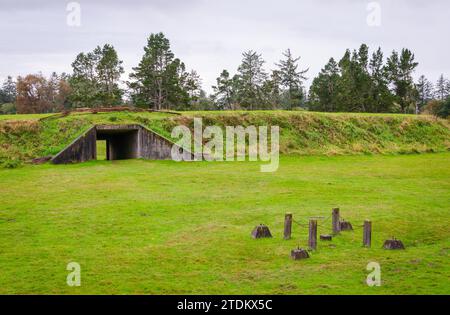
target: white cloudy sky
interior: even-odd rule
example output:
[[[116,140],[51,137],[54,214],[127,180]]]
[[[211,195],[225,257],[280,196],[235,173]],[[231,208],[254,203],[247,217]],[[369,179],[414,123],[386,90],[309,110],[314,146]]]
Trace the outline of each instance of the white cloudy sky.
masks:
[[[346,48],[356,49],[363,42],[373,49],[380,45],[387,56],[391,51],[406,47],[414,51],[419,64],[416,75],[424,74],[434,82],[440,74],[450,75],[450,40],[450,0],[396,0],[376,1],[381,6],[381,24],[378,28],[367,25],[367,6],[372,0],[171,0],[130,0],[126,1],[110,0],[79,0],[81,11],[81,27],[67,26],[67,4],[71,1],[59,0],[0,0],[0,80],[9,75],[17,76],[40,71],[45,74],[71,71],[70,65],[79,51],[91,51],[96,45],[110,43],[114,45],[128,73],[140,60],[149,33],[163,31],[171,41],[173,52],[190,68],[196,69],[203,78],[204,88],[208,91],[223,68],[235,72],[243,51],[253,49],[261,53],[267,62],[266,69],[272,69],[284,49],[289,48],[297,55],[301,55],[301,67],[310,68],[308,75],[311,79],[317,74],[330,57],[341,58]]]

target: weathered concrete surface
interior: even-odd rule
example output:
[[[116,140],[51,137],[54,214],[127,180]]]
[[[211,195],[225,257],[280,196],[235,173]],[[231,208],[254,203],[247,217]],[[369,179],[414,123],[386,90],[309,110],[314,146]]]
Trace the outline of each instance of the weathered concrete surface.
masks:
[[[107,160],[132,159],[141,158],[155,160],[165,160],[172,159],[171,153],[173,145],[181,151],[185,159],[193,158],[193,154],[176,146],[173,142],[154,132],[140,125],[98,125],[92,128],[82,136],[77,139],[71,144],[52,159],[53,164],[61,164],[83,162],[97,158],[96,145],[96,140],[106,140],[107,146],[106,148]]]
[[[55,164],[59,164],[76,163],[88,161],[96,158],[96,129],[97,128],[93,127],[84,134],[75,140],[67,147],[50,160]]]

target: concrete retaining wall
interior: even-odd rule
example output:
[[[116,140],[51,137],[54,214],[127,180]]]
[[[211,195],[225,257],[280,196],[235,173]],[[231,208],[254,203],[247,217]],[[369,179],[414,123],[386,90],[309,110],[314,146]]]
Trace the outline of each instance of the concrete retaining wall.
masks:
[[[96,158],[96,129],[97,128],[93,127],[84,134],[71,143],[71,144],[50,160],[55,164],[59,164],[76,163],[88,161]]]

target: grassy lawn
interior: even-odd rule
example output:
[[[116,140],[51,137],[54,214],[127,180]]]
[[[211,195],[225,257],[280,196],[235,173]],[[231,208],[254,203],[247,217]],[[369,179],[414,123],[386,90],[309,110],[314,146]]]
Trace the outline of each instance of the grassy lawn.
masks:
[[[12,170],[0,170],[0,294],[74,294],[91,293],[114,294],[348,294],[450,294],[450,288],[450,163],[450,153],[390,156],[282,157],[278,173],[259,173],[259,163],[177,163],[170,161],[95,161],[79,165],[57,166],[50,165],[28,166]],[[294,225],[293,240],[283,241],[282,236],[284,212],[293,212],[295,220],[306,223],[309,216],[322,215],[328,217],[335,206],[340,206],[342,216],[354,224],[355,232],[344,232],[330,243],[321,242],[309,260],[294,261],[289,258],[290,250],[299,245],[306,246],[307,229]],[[367,263],[380,262],[382,287],[369,287],[365,284]],[[66,286],[66,265],[73,260],[81,265],[81,287]],[[359,227],[366,218],[373,220],[373,245],[371,249],[361,248],[362,233]],[[251,240],[250,231],[259,223],[268,224],[275,238],[264,240]],[[383,241],[392,236],[401,239],[408,248],[404,251],[388,251],[381,249]],[[319,233],[328,233],[332,222],[328,221],[319,227]]]

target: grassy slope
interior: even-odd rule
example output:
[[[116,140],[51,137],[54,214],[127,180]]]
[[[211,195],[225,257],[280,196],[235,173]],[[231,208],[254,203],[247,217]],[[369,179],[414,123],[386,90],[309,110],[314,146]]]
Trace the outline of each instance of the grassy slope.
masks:
[[[63,166],[41,165],[0,171],[0,293],[117,293],[265,294],[270,293],[293,294],[319,293],[324,294],[398,294],[433,293],[446,294],[450,293],[449,234],[449,206],[450,182],[449,153],[398,156],[282,157],[279,171],[272,174],[259,173],[259,163],[177,163],[170,161],[96,161],[83,164]],[[333,206],[340,206],[342,215],[356,226],[368,217],[373,220],[373,249],[361,248],[361,229],[344,233],[332,241],[334,248],[323,242],[309,260],[294,262],[289,257],[290,250],[299,245],[306,246],[307,229],[294,226],[293,240],[283,242],[282,235],[284,212],[292,211],[295,219],[305,223],[309,215],[328,215]],[[382,270],[382,287],[369,288],[365,285],[366,265],[372,261],[380,262]],[[82,270],[82,286],[70,289],[65,283],[67,262],[80,262]],[[275,238],[268,240],[251,240],[250,231],[258,223],[267,223]],[[382,241],[392,235],[402,239],[407,247],[406,251],[386,251],[381,249]],[[319,233],[329,232],[329,220]]]
[[[255,112],[185,112],[180,116],[158,113],[128,113],[80,114],[56,119],[50,118],[39,121],[36,115],[16,115],[16,120],[0,120],[0,162],[10,160],[26,161],[33,158],[56,154],[93,124],[100,123],[117,124],[140,123],[168,137],[173,127],[182,124],[192,127],[194,116],[203,118],[204,125],[234,126],[241,125],[278,125],[281,129],[280,149],[282,153],[308,155],[364,154],[371,153],[401,153],[446,151],[450,146],[450,130],[448,121],[435,119],[427,116],[397,115],[324,113],[270,111],[259,111]]]

